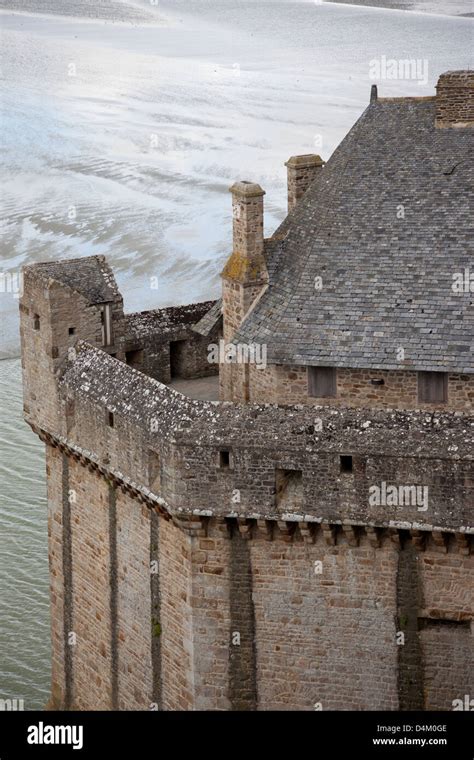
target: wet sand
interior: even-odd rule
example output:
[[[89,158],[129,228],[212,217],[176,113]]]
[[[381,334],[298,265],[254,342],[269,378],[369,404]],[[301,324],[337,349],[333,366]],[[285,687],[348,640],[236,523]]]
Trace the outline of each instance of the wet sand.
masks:
[[[283,162],[292,154],[316,152],[327,158],[368,104],[371,82],[368,74],[370,58],[382,56],[426,58],[430,74],[425,89],[413,81],[382,82],[378,90],[385,95],[431,94],[440,71],[472,65],[472,25],[468,20],[334,4],[239,2],[212,0],[161,0],[156,9],[144,0],[131,4],[111,0],[100,4],[76,0],[0,0],[2,84],[0,270],[18,274],[23,263],[97,253],[105,254],[115,269],[128,311],[208,299],[220,294],[219,273],[231,248],[231,212],[228,188],[239,177],[259,182],[266,190],[265,205],[266,234],[271,234],[286,212],[286,171]],[[49,690],[49,615],[46,514],[43,447],[22,420],[21,371],[19,359],[0,362],[0,697],[24,699],[26,709],[43,708]],[[0,292],[0,356],[18,356],[18,300],[13,292]],[[196,393],[215,396],[215,384],[199,383]],[[158,276],[159,290],[151,288],[151,278]],[[52,15],[27,14],[33,8]]]

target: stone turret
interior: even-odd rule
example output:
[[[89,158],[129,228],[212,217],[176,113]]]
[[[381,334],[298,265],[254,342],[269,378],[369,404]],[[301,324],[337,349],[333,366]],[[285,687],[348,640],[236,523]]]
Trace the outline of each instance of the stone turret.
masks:
[[[21,339],[25,414],[31,423],[49,428],[57,426],[63,418],[58,417],[56,386],[62,365],[78,339],[83,339],[113,355],[117,355],[117,346],[123,327],[123,299],[119,292],[112,272],[103,256],[43,263],[23,268],[25,287],[20,303],[20,331]]]

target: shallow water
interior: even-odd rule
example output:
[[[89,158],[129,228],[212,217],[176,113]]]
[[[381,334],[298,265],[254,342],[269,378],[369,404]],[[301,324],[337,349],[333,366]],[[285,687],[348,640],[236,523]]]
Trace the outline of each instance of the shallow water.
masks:
[[[14,277],[0,293],[0,357],[18,355],[18,301],[14,279],[23,263],[103,252],[113,264],[128,310],[208,299],[219,294],[219,273],[231,246],[230,184],[237,179],[251,179],[266,188],[266,231],[269,235],[286,213],[285,161],[292,154],[316,152],[327,158],[369,102],[369,61],[380,56],[421,59],[429,65],[426,85],[411,81],[381,81],[378,88],[382,95],[432,94],[439,72],[472,65],[472,24],[471,20],[311,2],[225,2],[217,0],[161,0],[155,8],[146,1],[105,3],[70,0],[0,0],[0,9],[55,9],[55,17],[0,12],[2,86],[1,269]],[[49,650],[46,521],[43,449],[21,419],[20,368],[18,359],[0,363],[0,697],[25,698],[25,708],[42,707],[48,690]],[[399,2],[400,7],[452,7],[452,13],[467,12],[468,3]],[[91,7],[101,12],[100,20],[88,13]],[[153,277],[158,277],[159,290],[151,288]]]
[[[24,699],[24,709],[40,709],[45,705],[48,693],[50,666],[50,648],[48,582],[48,560],[44,447],[22,420],[21,371],[19,360],[0,361],[0,627],[0,698]]]

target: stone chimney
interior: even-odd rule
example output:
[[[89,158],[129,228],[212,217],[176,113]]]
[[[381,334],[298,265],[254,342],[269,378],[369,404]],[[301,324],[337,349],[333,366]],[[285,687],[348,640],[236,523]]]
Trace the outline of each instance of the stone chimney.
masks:
[[[311,154],[292,156],[285,164],[288,172],[288,211],[292,210],[320,171],[321,171],[325,163],[319,155]]]
[[[260,284],[268,279],[264,254],[264,233],[263,200],[265,192],[258,184],[242,181],[234,184],[230,189],[232,196],[233,230],[233,252],[222,273],[223,277],[242,284],[246,286]]]
[[[442,74],[439,78],[436,89],[436,128],[461,128],[474,126],[474,71],[452,71]]]
[[[231,342],[254,301],[268,282],[268,274],[264,253],[264,219],[263,198],[265,193],[259,185],[248,182],[237,182],[230,189],[232,196],[233,228],[233,251],[224,268],[222,275],[223,284],[222,289],[223,337],[226,344]],[[220,400],[228,400],[247,401],[249,396],[249,383],[248,366],[223,363],[219,370]]]

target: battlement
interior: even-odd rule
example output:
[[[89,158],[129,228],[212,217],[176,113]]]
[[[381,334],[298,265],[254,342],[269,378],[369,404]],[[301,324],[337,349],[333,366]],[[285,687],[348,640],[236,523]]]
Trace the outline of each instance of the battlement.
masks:
[[[54,430],[43,431],[77,449],[92,463],[103,465],[104,476],[110,471],[119,472],[153,502],[162,503],[171,515],[188,514],[208,516],[340,524],[344,523],[410,529],[474,532],[474,423],[463,414],[320,408],[312,408],[311,417],[303,406],[247,405],[192,400],[84,343],[79,343],[63,374],[59,386],[67,423],[67,434],[61,439]],[[427,504],[370,504],[370,488],[382,483],[397,487],[414,486],[427,489]],[[278,482],[284,472],[295,482],[290,501],[278,492]],[[350,463],[350,470],[345,469],[341,463]]]

